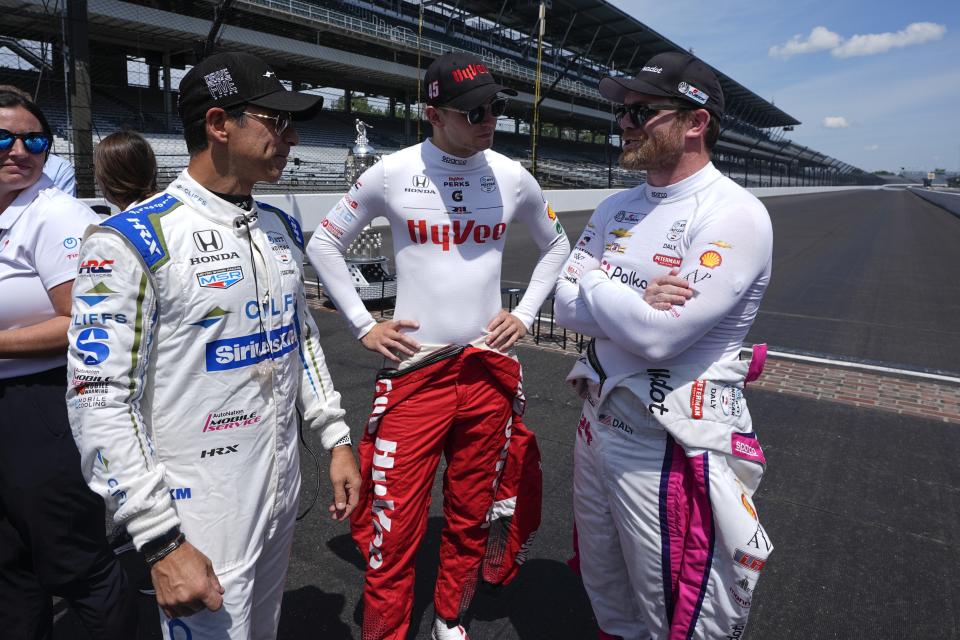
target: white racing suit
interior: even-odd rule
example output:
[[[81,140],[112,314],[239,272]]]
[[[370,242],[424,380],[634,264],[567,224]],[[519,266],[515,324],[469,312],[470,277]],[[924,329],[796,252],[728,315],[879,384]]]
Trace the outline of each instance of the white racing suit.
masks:
[[[300,489],[298,411],[307,425],[319,431],[323,446],[329,449],[348,433],[338,393],[334,390],[305,300],[301,272],[303,240],[299,222],[279,210],[259,203],[248,213],[208,192],[185,172],[163,193],[88,230],[81,249],[79,273],[74,286],[73,318],[69,333],[68,412],[88,483],[117,509],[115,521],[126,526],[138,548],[179,524],[190,543],[208,556],[225,591],[223,609],[170,620],[161,615],[164,638],[275,638]]]
[[[591,364],[592,348],[578,362],[567,379],[585,400],[575,448],[574,501],[581,559],[580,569],[602,632],[630,640],[724,639],[741,637],[746,625],[754,588],[773,546],[760,522],[752,499],[767,463],[751,426],[751,419],[742,391],[746,382],[758,377],[762,369],[766,348],[761,344],[750,361],[723,361],[707,365],[666,366],[606,380]]]

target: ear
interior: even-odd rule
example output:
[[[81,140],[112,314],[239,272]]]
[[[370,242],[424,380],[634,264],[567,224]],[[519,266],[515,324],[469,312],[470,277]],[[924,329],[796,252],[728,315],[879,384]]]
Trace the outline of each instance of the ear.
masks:
[[[209,108],[205,116],[206,135],[209,142],[216,142],[225,145],[228,139],[227,123],[229,120],[226,113],[221,107]]]
[[[701,137],[705,136],[709,120],[713,117],[709,112],[704,109],[698,109],[690,113],[692,117],[687,120],[688,128],[686,134],[689,137]]]
[[[433,106],[427,104],[425,114],[428,121],[433,127],[443,127],[444,125],[440,115],[440,110]]]

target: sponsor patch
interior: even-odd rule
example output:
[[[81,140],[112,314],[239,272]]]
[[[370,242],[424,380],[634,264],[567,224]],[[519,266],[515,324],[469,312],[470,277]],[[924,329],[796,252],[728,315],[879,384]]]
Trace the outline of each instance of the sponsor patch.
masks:
[[[708,94],[696,87],[685,82],[680,82],[678,86],[678,91],[682,94],[701,104],[705,104],[709,98]]]
[[[734,558],[735,562],[751,571],[758,572],[762,571],[765,565],[766,561],[756,557],[739,549],[735,549]]]
[[[291,249],[285,237],[280,233],[273,231],[268,231],[266,235],[274,256],[276,260],[282,264],[288,264],[293,260],[292,256]]]
[[[110,356],[110,349],[108,345],[110,336],[106,329],[98,327],[90,327],[79,332],[75,341],[75,347],[80,353],[84,364],[88,366],[93,366],[103,363]]]
[[[635,223],[639,222],[641,216],[639,213],[629,212],[624,210],[620,210],[615,214],[614,218],[616,222]]]
[[[297,348],[298,344],[296,328],[291,324],[271,331],[267,334],[259,333],[233,338],[226,338],[210,342],[205,345],[206,363],[206,371],[220,371],[246,367],[267,359],[279,357]]]
[[[497,188],[497,184],[494,176],[482,176],[480,179],[480,187],[482,192],[489,193],[495,191]]]
[[[653,261],[659,265],[663,266],[672,267],[680,266],[682,259],[678,256],[671,256],[658,253],[653,256]]]
[[[674,242],[679,240],[685,230],[686,220],[679,220],[674,222],[667,234],[667,241]]]
[[[701,254],[699,261],[701,266],[712,269],[722,265],[722,256],[717,251],[709,250]]]
[[[691,396],[690,400],[691,414],[694,419],[702,419],[703,415],[703,407],[705,384],[705,380],[699,379],[693,383],[691,390]]]
[[[219,269],[197,273],[196,276],[199,286],[205,288],[227,289],[244,279],[241,265],[235,267],[226,267]]]
[[[734,433],[731,436],[731,451],[732,455],[748,460],[758,462],[765,465],[766,463],[765,457],[758,441],[754,438],[742,434]]]
[[[346,231],[341,227],[337,225],[333,222],[327,217],[321,222],[321,226],[325,229],[332,235],[338,239],[342,238]]]

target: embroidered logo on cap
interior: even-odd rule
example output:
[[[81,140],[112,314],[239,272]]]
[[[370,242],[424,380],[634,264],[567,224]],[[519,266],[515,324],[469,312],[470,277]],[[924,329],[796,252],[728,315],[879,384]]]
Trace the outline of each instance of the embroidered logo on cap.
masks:
[[[701,104],[705,104],[709,100],[709,95],[697,88],[685,82],[680,82],[678,86],[678,91],[682,94]]]
[[[208,90],[213,98],[216,100],[239,93],[239,92],[229,71],[226,67],[206,75],[204,77]]]

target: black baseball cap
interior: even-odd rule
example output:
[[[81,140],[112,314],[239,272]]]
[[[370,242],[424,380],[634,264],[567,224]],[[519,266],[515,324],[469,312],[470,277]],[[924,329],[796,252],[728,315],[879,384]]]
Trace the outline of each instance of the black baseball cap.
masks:
[[[210,108],[218,107],[226,109],[245,104],[249,104],[281,112],[290,112],[295,120],[311,119],[322,107],[323,97],[287,90],[281,83],[276,74],[262,59],[249,53],[226,52],[212,55],[202,60],[187,73],[180,82],[178,108],[180,118],[185,125],[203,119]]]
[[[486,65],[476,56],[462,52],[448,52],[435,59],[427,69],[424,78],[424,87],[427,98],[427,104],[434,106],[449,106],[457,109],[468,110],[483,104],[499,92],[516,97],[517,91],[498,84],[490,73]]]
[[[724,113],[724,95],[720,84],[713,70],[700,60],[684,52],[667,52],[656,55],[649,59],[634,78],[607,76],[600,81],[599,88],[601,95],[614,103],[623,104],[626,93],[632,91],[649,95],[665,97],[690,102],[696,107],[705,109],[718,118]]]

